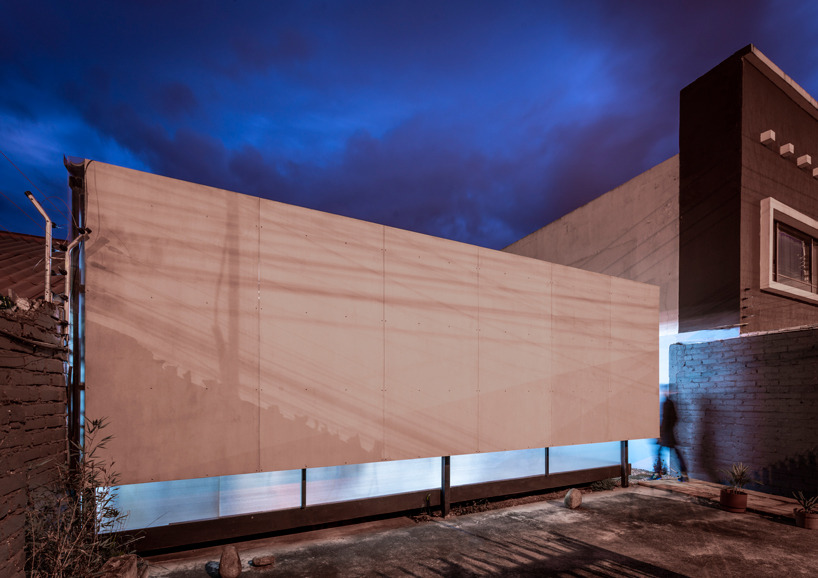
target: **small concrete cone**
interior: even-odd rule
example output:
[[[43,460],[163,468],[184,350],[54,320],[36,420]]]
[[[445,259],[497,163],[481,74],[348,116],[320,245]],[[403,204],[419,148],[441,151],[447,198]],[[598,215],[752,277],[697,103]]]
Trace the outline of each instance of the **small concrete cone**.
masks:
[[[579,508],[582,502],[582,497],[581,492],[577,489],[573,488],[569,490],[564,499],[564,504],[567,508],[572,509]]]
[[[221,578],[237,578],[241,573],[241,561],[235,546],[229,545],[224,548],[220,559],[219,572]]]

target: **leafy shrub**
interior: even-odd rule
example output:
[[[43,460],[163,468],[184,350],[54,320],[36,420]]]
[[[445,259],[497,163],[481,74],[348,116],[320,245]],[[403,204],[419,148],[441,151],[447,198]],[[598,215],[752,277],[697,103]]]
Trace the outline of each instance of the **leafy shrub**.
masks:
[[[743,493],[742,488],[746,485],[755,481],[749,474],[749,466],[742,463],[734,463],[730,469],[722,469],[721,472],[726,474],[730,487],[730,491],[734,493]]]
[[[802,509],[807,513],[818,513],[818,495],[814,496],[810,498],[805,497],[801,491],[796,492],[798,493],[793,493],[793,495],[798,502]]]
[[[108,558],[130,552],[130,546],[136,539],[122,542],[111,533],[121,529],[127,517],[115,508],[115,489],[118,483],[117,476],[111,469],[113,462],[109,465],[97,456],[97,451],[104,448],[111,435],[98,440],[99,432],[108,424],[102,419],[85,422],[85,449],[74,472],[64,463],[53,464],[46,472],[48,481],[38,485],[32,485],[31,474],[49,464],[49,459],[30,468],[26,520],[27,575],[31,578],[67,578],[77,576],[89,576],[99,571]]]

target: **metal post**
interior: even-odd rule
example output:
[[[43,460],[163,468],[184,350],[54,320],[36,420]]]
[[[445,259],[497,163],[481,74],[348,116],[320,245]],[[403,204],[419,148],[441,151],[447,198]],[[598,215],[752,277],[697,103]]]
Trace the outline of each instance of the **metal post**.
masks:
[[[545,476],[548,476],[550,473],[550,464],[549,453],[549,449],[547,446],[545,449],[544,447],[545,453],[545,457],[544,455],[545,461]]]
[[[302,467],[301,474],[301,509],[306,509],[307,493],[307,469]]]
[[[629,481],[628,477],[629,473],[628,452],[628,440],[620,441],[620,455],[621,460],[620,467],[621,487],[625,488],[629,487]]]
[[[52,245],[52,221],[40,204],[33,196],[30,191],[24,191],[27,197],[44,218],[46,222],[45,229],[46,241],[44,263],[45,261],[45,285],[44,300],[49,303],[52,302],[51,289],[51,285]]]
[[[441,463],[441,496],[440,498],[442,514],[444,518],[449,514],[450,508],[450,501],[451,497],[450,490],[450,456],[443,456]]]

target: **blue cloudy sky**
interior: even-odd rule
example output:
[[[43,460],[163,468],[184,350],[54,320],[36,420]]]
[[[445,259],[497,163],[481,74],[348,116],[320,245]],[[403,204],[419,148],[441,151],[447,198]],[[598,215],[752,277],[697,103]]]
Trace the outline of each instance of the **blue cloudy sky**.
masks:
[[[732,53],[752,42],[814,96],[818,91],[818,2],[717,1],[676,3],[653,1],[467,2],[218,1],[6,2],[0,20],[0,149],[25,175],[0,156],[0,229],[42,235],[41,221],[22,192],[31,189],[63,226],[68,198],[62,154],[92,159],[493,248],[505,246],[678,152],[678,91]]]

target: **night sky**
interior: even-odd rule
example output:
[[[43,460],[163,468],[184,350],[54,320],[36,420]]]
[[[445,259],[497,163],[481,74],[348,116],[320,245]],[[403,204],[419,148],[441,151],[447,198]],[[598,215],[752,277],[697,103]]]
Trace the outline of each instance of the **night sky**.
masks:
[[[662,1],[558,2],[251,2],[243,0],[212,2],[31,2],[4,2],[0,24],[0,149],[33,183],[0,157],[0,229],[42,235],[42,220],[22,193],[29,188],[63,228],[69,200],[63,154],[100,161],[492,248],[501,248],[678,153],[678,91],[734,52],[751,42],[811,94],[818,97],[818,2],[709,1],[674,4]]]

